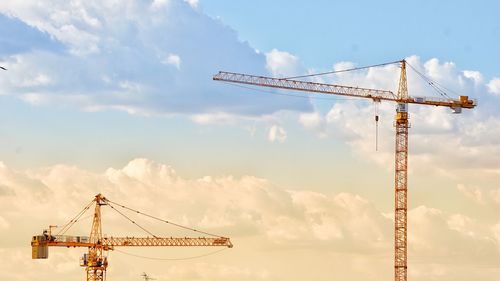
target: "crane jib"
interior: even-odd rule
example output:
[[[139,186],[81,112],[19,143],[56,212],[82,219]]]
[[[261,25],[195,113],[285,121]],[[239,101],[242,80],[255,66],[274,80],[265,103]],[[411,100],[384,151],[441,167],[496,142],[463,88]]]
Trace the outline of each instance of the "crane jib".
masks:
[[[399,99],[392,91],[367,88],[339,85],[304,81],[282,78],[278,78],[221,71],[213,76],[213,80],[234,83],[251,85],[299,91],[355,97],[372,99],[377,102],[384,101],[390,101],[400,103],[406,103],[428,105],[449,107],[453,109],[464,108],[474,108],[477,104],[476,100],[471,100],[466,96],[462,96],[458,99],[441,98],[431,97],[410,97],[403,99]]]

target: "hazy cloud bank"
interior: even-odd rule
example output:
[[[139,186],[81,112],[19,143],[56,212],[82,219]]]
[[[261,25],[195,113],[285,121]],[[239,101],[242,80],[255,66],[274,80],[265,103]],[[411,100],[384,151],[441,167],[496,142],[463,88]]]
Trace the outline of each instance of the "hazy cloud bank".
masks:
[[[2,237],[0,251],[4,252],[0,268],[15,280],[28,280],[34,271],[41,276],[52,276],[56,271],[55,280],[78,280],[81,274],[77,263],[80,250],[52,250],[50,261],[31,261],[27,244],[30,236],[39,232],[48,225],[65,223],[99,192],[112,200],[136,209],[196,228],[229,236],[234,240],[235,248],[224,252],[212,259],[155,267],[155,274],[161,276],[176,276],[184,280],[191,280],[185,275],[196,274],[196,280],[267,279],[274,277],[296,280],[311,270],[333,266],[340,275],[358,274],[359,280],[376,272],[384,276],[391,274],[392,244],[392,214],[382,214],[368,199],[351,193],[326,194],[308,191],[288,191],[276,186],[264,179],[248,176],[240,178],[207,176],[195,179],[186,179],[178,175],[172,167],[145,159],[135,159],[122,168],[110,168],[102,173],[92,173],[73,166],[61,165],[23,172],[15,171],[4,165],[0,166],[1,191],[0,202]],[[410,236],[410,253],[415,280],[426,280],[428,276],[438,277],[425,270],[431,266],[444,272],[443,280],[453,280],[453,268],[461,265],[469,269],[469,273],[455,280],[465,280],[478,276],[477,266],[488,266],[500,260],[498,221],[493,223],[459,213],[451,213],[425,206],[419,206],[409,211]],[[109,235],[146,235],[109,209],[103,209],[105,224],[104,231]],[[114,277],[132,275],[137,268],[126,268],[127,257],[113,252]],[[184,232],[146,220],[143,224],[158,235],[199,235]],[[296,266],[292,272],[287,268],[268,266],[276,261],[303,262],[302,259],[312,259],[316,265],[308,268]],[[78,223],[70,234],[85,235],[89,230],[91,221],[87,218]],[[361,271],[354,266],[361,261],[371,265]],[[152,262],[140,260],[136,264],[146,267]],[[290,252],[301,253],[295,258],[290,258]],[[152,252],[163,257],[167,252]],[[329,256],[339,260],[335,262],[325,258]],[[183,256],[182,251],[172,253]],[[326,275],[319,280],[329,280]],[[496,202],[494,208],[500,207]]]

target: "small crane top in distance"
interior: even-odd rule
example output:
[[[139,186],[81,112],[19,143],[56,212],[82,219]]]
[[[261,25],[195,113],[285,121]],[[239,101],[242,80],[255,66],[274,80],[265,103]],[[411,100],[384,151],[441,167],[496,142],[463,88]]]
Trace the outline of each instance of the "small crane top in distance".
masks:
[[[149,276],[149,275],[144,272],[143,273],[142,275],[141,273],[141,277],[145,278],[144,279],[144,281],[156,280],[156,278],[153,278]]]
[[[55,226],[50,225],[48,230],[44,230],[42,235],[33,236],[31,242],[33,259],[44,259],[48,258],[48,247],[83,247],[88,248],[88,253],[84,254],[80,261],[80,265],[86,268],[86,281],[106,281],[106,270],[108,266],[107,252],[112,250],[116,247],[225,247],[232,248],[233,246],[229,238],[187,227],[143,213],[112,201],[98,193],[93,200],[69,222],[61,228],[59,232],[55,235],[52,234],[52,230]],[[123,237],[103,236],[102,232],[101,215],[101,206],[108,206],[134,224],[153,237]],[[118,210],[118,208],[125,209],[144,216],[178,227],[208,236],[195,238],[185,237],[158,237],[129,218],[123,213]],[[72,236],[64,235],[86,212],[93,205],[95,205],[94,209],[93,220],[90,236]]]

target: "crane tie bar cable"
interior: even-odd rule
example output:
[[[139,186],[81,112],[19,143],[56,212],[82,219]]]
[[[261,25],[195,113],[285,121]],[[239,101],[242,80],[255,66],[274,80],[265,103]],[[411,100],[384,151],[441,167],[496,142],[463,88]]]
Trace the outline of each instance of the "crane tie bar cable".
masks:
[[[459,96],[460,94],[442,85],[436,81],[431,79],[422,73],[420,72],[414,67],[407,62],[406,64],[423,80],[437,92],[437,93],[445,98],[451,98],[447,93],[445,90]]]
[[[347,69],[338,70],[325,72],[319,73],[310,74],[298,76],[288,77],[282,79],[292,79],[305,78],[309,77],[325,75],[339,73],[344,72],[353,71],[371,68],[388,65],[399,63],[402,61],[394,61],[392,62],[378,64],[366,66],[358,67]]]
[[[122,213],[112,206],[113,205],[108,204],[111,208],[124,217],[132,223],[134,224],[141,229],[150,235],[151,235],[155,238],[159,238],[151,232],[135,222],[124,214]]]
[[[188,227],[169,221],[160,218],[147,214],[141,212],[125,206],[115,202],[111,201],[108,199],[105,201],[112,204],[115,204],[120,207],[136,213],[153,219],[181,228],[195,232],[215,237],[222,237],[222,236],[210,233],[192,228]],[[111,207],[109,203],[108,205]]]
[[[72,219],[61,228],[56,235],[62,235],[68,231],[86,212],[91,206],[94,202],[96,200],[93,200],[86,206]]]

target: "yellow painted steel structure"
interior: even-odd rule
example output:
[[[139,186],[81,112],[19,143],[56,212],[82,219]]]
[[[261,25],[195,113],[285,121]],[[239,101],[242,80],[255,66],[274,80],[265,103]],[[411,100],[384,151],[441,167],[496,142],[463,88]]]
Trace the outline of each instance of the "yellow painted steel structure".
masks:
[[[407,246],[407,189],[408,147],[408,132],[409,126],[407,104],[403,103],[398,103],[396,112],[395,127],[396,131],[395,152],[395,220],[394,224],[395,230],[394,246],[395,252],[394,269],[395,281],[407,281],[407,255],[408,251]],[[406,74],[406,64],[404,60],[401,65],[401,72],[398,92],[397,96],[399,100],[404,100],[408,98],[408,94]]]
[[[53,226],[50,226],[48,231],[44,231],[42,235],[33,236],[31,242],[33,259],[44,259],[48,258],[48,247],[83,247],[88,248],[88,253],[84,255],[81,259],[80,265],[86,268],[86,281],[106,281],[106,270],[108,266],[107,252],[117,247],[154,247],[158,246],[177,247],[225,247],[232,248],[233,246],[229,238],[220,236],[212,237],[200,237],[196,238],[184,237],[180,238],[170,237],[103,237],[101,219],[101,206],[107,205],[111,202],[99,193],[93,200],[95,204],[92,226],[90,236],[80,236],[52,235],[52,230]],[[73,219],[70,223],[74,223]]]
[[[470,99],[466,96],[461,96],[457,99],[428,97],[409,96],[408,91],[405,60],[400,60],[401,70],[397,96],[392,91],[312,82],[286,78],[277,78],[220,71],[219,73],[213,76],[213,80],[234,83],[292,90],[318,93],[332,95],[337,95],[372,99],[374,102],[391,101],[397,103],[395,121],[396,136],[395,147],[395,197],[394,244],[394,281],[406,281],[408,277],[407,263],[408,247],[407,237],[408,229],[407,211],[408,189],[407,185],[408,179],[408,137],[409,123],[408,104],[415,104],[448,107],[456,113],[461,113],[461,108],[472,109],[477,105],[475,101]]]

